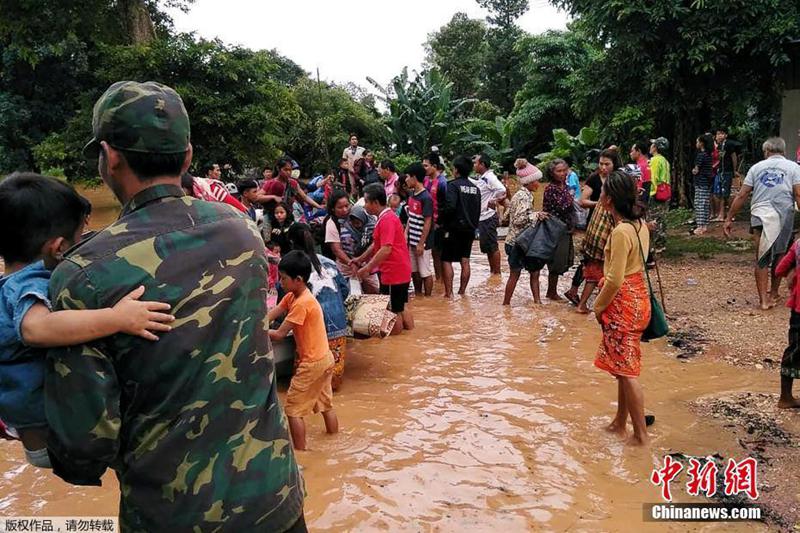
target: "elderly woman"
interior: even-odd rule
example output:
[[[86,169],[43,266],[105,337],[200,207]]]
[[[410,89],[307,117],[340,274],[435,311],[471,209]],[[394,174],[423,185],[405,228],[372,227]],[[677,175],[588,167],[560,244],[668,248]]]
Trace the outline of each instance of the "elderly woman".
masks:
[[[638,201],[638,188],[634,178],[616,170],[607,178],[603,185],[600,204],[613,218],[614,227],[605,246],[604,281],[594,306],[596,317],[602,328],[603,338],[594,362],[595,366],[608,372],[618,380],[618,406],[616,415],[607,430],[623,437],[627,435],[627,417],[631,417],[634,433],[627,443],[638,445],[648,444],[642,387],[638,380],[641,369],[640,339],[650,320],[651,308],[644,264],[645,250],[649,250],[650,238],[648,226],[642,220],[643,210]]]
[[[514,164],[517,168],[517,176],[521,187],[512,197],[509,207],[509,230],[505,240],[505,249],[510,271],[509,278],[506,285],[503,305],[509,305],[523,268],[530,272],[530,285],[535,304],[541,303],[539,283],[539,266],[528,263],[523,252],[515,246],[517,238],[526,228],[547,217],[545,213],[535,212],[533,208],[533,192],[537,190],[543,174],[538,168],[521,158]]]
[[[569,270],[574,261],[573,231],[575,223],[574,195],[567,183],[567,179],[569,172],[569,165],[562,159],[555,159],[548,164],[547,173],[550,182],[544,192],[543,211],[565,223],[567,227],[567,231],[559,241],[552,259],[548,264],[548,288],[546,296],[549,300],[558,301],[562,300],[557,291],[558,278]]]

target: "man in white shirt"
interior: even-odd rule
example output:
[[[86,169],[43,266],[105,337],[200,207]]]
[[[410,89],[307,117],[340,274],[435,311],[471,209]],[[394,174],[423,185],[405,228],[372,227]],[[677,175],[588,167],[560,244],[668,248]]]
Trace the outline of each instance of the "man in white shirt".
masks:
[[[762,311],[776,306],[780,279],[773,274],[770,285],[770,273],[780,259],[785,254],[791,243],[795,205],[800,206],[800,166],[785,158],[786,144],[782,138],[770,138],[763,145],[764,160],[751,167],[736,198],[734,199],[723,227],[725,235],[730,238],[733,218],[752,193],[751,210],[751,231],[754,235],[758,247],[755,277]]]
[[[499,275],[501,271],[501,257],[499,249],[497,229],[499,221],[496,209],[497,205],[506,198],[507,192],[504,186],[491,169],[491,159],[485,154],[481,154],[474,157],[474,170],[479,176],[472,179],[481,192],[481,212],[479,222],[479,240],[481,253],[487,254],[491,273]]]
[[[358,137],[355,133],[351,133],[349,137],[349,146],[343,150],[342,159],[347,159],[348,163],[348,168],[351,185],[353,187],[352,191],[356,191],[356,185],[358,182],[358,178],[355,174],[355,162],[363,157],[364,157],[365,148],[358,146],[359,141]]]

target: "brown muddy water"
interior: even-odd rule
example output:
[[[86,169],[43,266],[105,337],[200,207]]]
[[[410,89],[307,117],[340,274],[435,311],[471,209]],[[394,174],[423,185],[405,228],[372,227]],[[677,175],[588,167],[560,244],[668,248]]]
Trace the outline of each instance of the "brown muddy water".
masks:
[[[699,397],[733,391],[769,391],[771,384],[758,383],[755,375],[704,360],[678,361],[662,340],[645,346],[642,378],[647,412],[657,415],[650,450],[628,448],[603,430],[615,409],[616,382],[591,364],[601,335],[594,319],[572,313],[565,303],[533,305],[523,279],[510,309],[501,308],[503,281],[489,277],[486,261],[476,253],[473,257],[473,280],[467,297],[448,303],[439,298],[417,299],[412,304],[417,330],[386,340],[358,340],[350,343],[344,385],[334,400],[342,431],[336,436],[325,436],[321,418],[309,420],[310,451],[299,454],[307,485],[306,515],[311,530],[476,531],[574,530],[587,531],[751,531],[755,525],[643,524],[642,503],[658,503],[660,491],[649,483],[649,474],[665,453],[679,451],[693,455],[721,454],[741,459],[739,446],[687,409],[687,403]],[[119,488],[112,474],[105,475],[103,488],[71,487],[46,471],[27,466],[18,444],[1,441],[0,450],[0,515],[92,516],[117,514]],[[93,227],[112,221],[119,207],[104,188],[86,192],[95,205]],[[672,483],[676,501],[703,501],[684,495],[682,483]]]

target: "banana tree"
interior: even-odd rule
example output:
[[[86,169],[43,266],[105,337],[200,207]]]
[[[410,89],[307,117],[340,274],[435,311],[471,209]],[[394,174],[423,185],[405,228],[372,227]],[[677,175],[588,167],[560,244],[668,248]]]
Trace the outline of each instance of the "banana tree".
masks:
[[[494,121],[475,119],[468,121],[465,125],[465,133],[459,137],[458,142],[459,150],[469,153],[484,153],[503,167],[509,166],[513,160],[515,155],[514,128],[512,121],[507,118],[499,116]]]
[[[475,100],[453,98],[453,84],[449,81],[436,69],[427,70],[421,73],[416,73],[413,80],[409,78],[408,69],[404,68],[400,75],[393,80],[390,88],[384,88],[368,77],[368,81],[380,92],[378,98],[388,106],[388,114],[385,119],[392,143],[396,146],[395,151],[403,153],[423,154],[435,145],[448,152],[462,134],[465,121],[462,117],[462,108]]]
[[[592,127],[583,127],[577,136],[573,136],[565,129],[553,129],[553,141],[551,145],[551,151],[539,154],[535,157],[543,163],[547,163],[552,160],[569,158],[577,172],[584,177],[596,169],[597,165],[594,160],[600,149],[600,138],[599,131]]]

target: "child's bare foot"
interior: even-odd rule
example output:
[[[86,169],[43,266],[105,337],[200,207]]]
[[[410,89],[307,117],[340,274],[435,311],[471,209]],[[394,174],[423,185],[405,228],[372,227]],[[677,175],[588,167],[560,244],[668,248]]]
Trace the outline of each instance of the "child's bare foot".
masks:
[[[787,399],[781,398],[776,406],[780,409],[800,409],[800,399],[792,398]]]
[[[649,437],[646,435],[642,436],[638,436],[634,434],[625,441],[625,445],[630,446],[635,446],[640,447],[649,445]]]
[[[548,294],[547,293],[546,298],[552,301],[563,301],[563,298],[559,295],[556,293],[552,294]]]
[[[590,312],[590,310],[585,306],[580,306],[576,308],[576,312],[580,314],[588,315]]]
[[[535,298],[534,300],[534,304],[539,305],[543,304],[540,298]]]
[[[766,311],[770,310],[774,308],[776,304],[773,302],[762,302],[759,307],[761,311]]]

